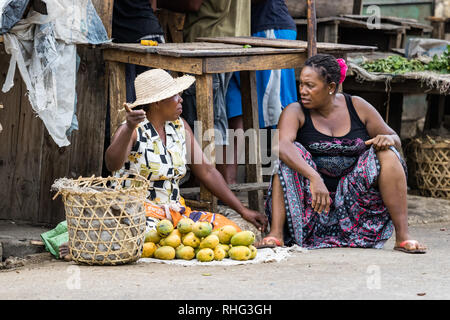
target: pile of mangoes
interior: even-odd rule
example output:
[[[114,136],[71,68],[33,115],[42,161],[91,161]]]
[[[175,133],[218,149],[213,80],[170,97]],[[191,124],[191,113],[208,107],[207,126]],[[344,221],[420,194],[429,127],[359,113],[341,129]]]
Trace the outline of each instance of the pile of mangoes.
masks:
[[[182,218],[178,223],[175,228],[170,220],[162,220],[157,224],[156,229],[151,230],[146,233],[144,246],[141,258],[153,258],[165,260],[179,259],[190,260],[195,258],[199,261],[204,262],[209,262],[215,260],[220,261],[226,258],[243,261],[256,258],[257,250],[253,245],[255,238],[255,234],[250,231],[244,231],[238,232],[235,227],[231,225],[227,225],[213,231],[211,223],[204,221],[199,221],[195,222],[188,218]]]

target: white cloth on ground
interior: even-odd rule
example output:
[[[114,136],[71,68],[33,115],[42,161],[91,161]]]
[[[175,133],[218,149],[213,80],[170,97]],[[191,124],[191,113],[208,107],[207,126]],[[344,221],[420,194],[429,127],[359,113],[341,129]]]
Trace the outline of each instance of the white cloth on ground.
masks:
[[[175,265],[188,266],[228,266],[232,265],[253,264],[276,262],[280,262],[286,259],[296,252],[306,253],[308,250],[297,245],[289,247],[283,247],[267,248],[259,249],[255,258],[251,260],[243,261],[234,260],[227,258],[220,261],[202,262],[195,259],[189,260],[176,259],[172,260],[163,260],[152,258],[142,258],[137,261],[137,263],[159,263]]]

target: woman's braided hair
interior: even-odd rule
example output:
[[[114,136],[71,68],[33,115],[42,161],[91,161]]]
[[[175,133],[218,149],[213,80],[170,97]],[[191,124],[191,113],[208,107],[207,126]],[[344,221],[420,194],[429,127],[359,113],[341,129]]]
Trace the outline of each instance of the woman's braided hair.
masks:
[[[334,82],[336,85],[336,91],[338,90],[338,86],[340,82],[341,76],[341,69],[339,64],[334,56],[326,54],[317,54],[307,59],[304,65],[315,69],[318,73],[324,80],[328,84]]]

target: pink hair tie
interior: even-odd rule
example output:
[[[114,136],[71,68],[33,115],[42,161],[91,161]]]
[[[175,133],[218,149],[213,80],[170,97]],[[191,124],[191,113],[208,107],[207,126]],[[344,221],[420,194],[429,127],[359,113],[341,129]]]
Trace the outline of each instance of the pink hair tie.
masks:
[[[344,59],[340,58],[336,60],[337,61],[340,67],[340,74],[341,72],[340,81],[339,83],[341,83],[345,80],[346,76],[346,73],[348,69],[348,67]]]

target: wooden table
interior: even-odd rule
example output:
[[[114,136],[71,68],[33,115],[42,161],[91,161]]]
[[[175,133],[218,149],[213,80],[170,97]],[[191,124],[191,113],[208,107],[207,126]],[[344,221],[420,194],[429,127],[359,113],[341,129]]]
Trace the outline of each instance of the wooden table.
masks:
[[[433,28],[432,37],[433,38],[439,39],[450,40],[450,18],[430,17],[426,19],[429,20]]]
[[[407,35],[421,36],[432,31],[431,27],[427,25],[419,23],[413,19],[407,19],[392,17],[381,17],[378,26],[374,27],[373,22],[369,16],[355,15],[343,15],[339,16],[327,17],[317,19],[317,32],[318,40],[323,42],[369,45],[376,45],[380,51],[388,51],[395,48],[404,48],[405,40]],[[298,38],[304,40],[307,33],[306,29],[307,19],[294,19],[298,30]]]
[[[119,110],[126,99],[125,76],[125,63],[129,63],[179,72],[193,74],[196,78],[197,119],[202,123],[203,132],[211,132],[214,126],[213,105],[213,84],[212,77],[213,73],[219,73],[240,71],[244,126],[244,130],[253,128],[255,144],[246,143],[246,155],[256,155],[255,163],[251,164],[246,161],[246,182],[251,183],[262,183],[262,177],[261,156],[259,148],[259,134],[258,107],[255,71],[301,67],[306,59],[307,44],[303,41],[277,40],[247,37],[224,37],[222,38],[201,38],[201,42],[187,43],[171,43],[161,44],[155,47],[143,46],[139,44],[109,44],[103,45],[104,58],[108,63],[111,124],[112,133],[123,120],[124,116]],[[318,43],[319,52],[325,52],[339,56],[344,56],[348,52],[358,51],[362,52],[373,51],[376,47],[371,47]],[[216,207],[216,199],[205,187],[200,186],[200,203],[191,202],[192,205],[214,211]],[[263,213],[263,192],[256,187],[249,190],[249,207],[259,211]],[[214,135],[210,134],[202,139],[201,146],[210,158],[211,163],[215,163]],[[243,44],[251,45],[251,48],[243,48]]]

